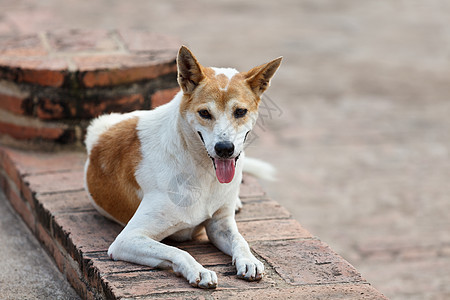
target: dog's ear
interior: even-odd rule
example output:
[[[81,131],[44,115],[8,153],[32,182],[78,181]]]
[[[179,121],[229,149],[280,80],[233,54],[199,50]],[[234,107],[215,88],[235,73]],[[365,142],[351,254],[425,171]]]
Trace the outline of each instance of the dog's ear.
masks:
[[[267,63],[252,69],[245,74],[246,80],[250,87],[257,96],[261,96],[262,93],[269,87],[271,79],[279,67],[283,58],[281,57],[273,60]]]
[[[205,77],[202,71],[202,68],[195,57],[192,53],[186,46],[182,46],[178,52],[177,61],[178,75],[177,79],[179,84],[181,88],[185,94],[190,94],[197,86],[204,77]]]

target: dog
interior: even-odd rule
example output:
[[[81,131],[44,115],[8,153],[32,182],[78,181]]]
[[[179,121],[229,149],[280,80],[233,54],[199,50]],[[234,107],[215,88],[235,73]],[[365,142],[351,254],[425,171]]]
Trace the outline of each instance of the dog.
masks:
[[[114,113],[95,118],[88,127],[85,141],[88,157],[85,166],[85,186],[89,197],[95,207],[102,215],[123,225],[123,229],[108,249],[109,258],[159,268],[168,268],[187,279],[192,286],[202,288],[216,288],[218,281],[216,273],[205,268],[186,251],[159,242],[167,237],[179,242],[194,239],[204,228],[210,241],[220,250],[231,257],[236,268],[238,277],[250,281],[260,281],[264,274],[264,266],[252,253],[247,243],[238,231],[234,217],[236,212],[242,205],[238,195],[245,161],[245,169],[269,178],[270,168],[257,160],[245,158],[244,149],[247,137],[256,122],[262,93],[269,87],[271,79],[281,64],[281,57],[243,73],[231,68],[211,68],[202,66],[187,47],[181,46],[177,56],[177,80],[181,90],[169,103],[148,111],[138,111],[122,114]]]

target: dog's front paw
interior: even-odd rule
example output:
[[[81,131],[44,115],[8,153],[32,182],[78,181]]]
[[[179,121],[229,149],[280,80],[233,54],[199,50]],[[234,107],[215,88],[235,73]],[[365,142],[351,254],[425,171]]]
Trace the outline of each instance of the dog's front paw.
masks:
[[[218,286],[217,285],[218,282],[216,273],[213,271],[208,270],[204,268],[202,268],[198,270],[194,270],[187,275],[187,279],[192,286],[207,289],[214,289]]]
[[[264,275],[264,267],[263,263],[262,263],[254,257],[240,257],[242,258],[237,258],[235,259],[235,263],[237,271],[237,274],[238,278],[244,279],[250,281],[258,281],[262,279]]]

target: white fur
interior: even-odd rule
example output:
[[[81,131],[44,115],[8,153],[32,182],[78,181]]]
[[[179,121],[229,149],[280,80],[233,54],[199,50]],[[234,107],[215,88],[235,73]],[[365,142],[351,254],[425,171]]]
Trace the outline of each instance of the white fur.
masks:
[[[212,68],[215,72],[215,76],[219,76],[217,75],[221,74],[225,75],[230,81],[232,77],[239,73],[240,72],[233,68],[220,68],[212,67],[211,70]]]
[[[211,70],[212,68],[215,72],[215,76],[217,76],[221,74],[225,75],[228,79],[228,83],[227,84],[224,88],[219,88],[223,91],[227,91],[229,86],[229,84],[233,76],[239,73],[236,69],[230,68],[218,68],[212,67]]]
[[[272,181],[276,180],[276,169],[270,164],[261,160],[247,157],[245,161],[244,162],[244,166],[243,171],[261,179]]]
[[[114,125],[120,122],[133,117],[141,115],[145,113],[145,111],[133,111],[135,112],[125,114],[113,113],[101,116],[93,120],[87,129],[85,141],[86,148],[89,155],[93,146],[94,146],[100,135]]]

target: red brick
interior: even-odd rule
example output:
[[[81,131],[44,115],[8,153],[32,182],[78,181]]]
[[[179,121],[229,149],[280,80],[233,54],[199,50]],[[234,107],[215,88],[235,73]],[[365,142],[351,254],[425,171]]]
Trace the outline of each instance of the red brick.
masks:
[[[156,270],[150,267],[131,263],[123,261],[113,261],[107,254],[107,250],[99,252],[89,252],[84,254],[84,258],[92,261],[92,267],[97,268],[101,275],[102,274],[123,273],[130,272],[143,271]]]
[[[144,97],[140,94],[131,94],[133,95],[124,96],[114,99],[106,99],[99,101],[84,101],[82,105],[82,111],[78,115],[82,117],[96,117],[102,114],[114,112],[130,112],[136,110],[143,109],[144,101]]]
[[[183,43],[177,38],[161,34],[143,31],[129,30],[120,30],[119,33],[121,38],[124,42],[126,48],[131,52],[148,52],[150,53],[167,52],[171,53],[175,58],[178,50]]]
[[[0,147],[0,167],[4,169],[5,173],[12,182],[13,182],[16,189],[20,189],[21,187],[22,182],[21,175],[18,170],[16,166],[15,161],[11,158],[9,149],[8,149],[4,147]]]
[[[24,114],[26,110],[24,108],[26,105],[26,98],[20,98],[13,96],[2,94],[0,94],[0,109],[4,109],[17,114]]]
[[[35,210],[35,206],[34,191],[29,188],[25,181],[22,181],[21,184],[20,188],[23,199],[27,202],[28,202],[33,211]]]
[[[159,106],[167,103],[171,101],[174,97],[180,90],[181,89],[177,87],[175,88],[174,88],[163,90],[158,91],[154,93],[151,97],[151,108],[153,109]]]
[[[0,56],[0,66],[3,67],[0,73],[0,77],[18,82],[24,82],[41,85],[42,86],[59,87],[64,83],[65,75],[68,67],[65,59],[59,58],[41,57],[23,58],[15,57],[17,58],[4,57]]]
[[[0,147],[0,172],[3,168],[4,175],[7,177],[7,181],[8,189],[11,189],[22,195],[25,202],[27,201],[32,211],[34,208],[34,201],[32,197],[30,189],[27,187],[22,179],[22,175],[19,171],[15,163],[12,158],[9,154],[9,149]],[[4,188],[6,189],[6,185]]]
[[[60,14],[55,13],[55,9],[45,8],[39,8],[38,6],[32,7],[27,5],[22,9],[17,10],[15,9],[8,10],[8,12],[6,15],[8,20],[9,20],[14,24],[14,28],[17,28],[18,32],[22,34],[29,34],[36,33],[37,30],[42,30],[42,28],[59,28],[61,24],[65,24],[65,20],[63,18]]]
[[[65,264],[66,259],[57,246],[55,241],[47,230],[40,223],[36,223],[36,236],[38,239],[44,246],[50,254],[54,260],[58,268],[62,273],[64,272]]]
[[[264,191],[256,178],[250,175],[246,174],[244,174],[242,183],[240,187],[240,191],[239,195],[241,199],[241,200],[245,201],[247,197],[248,198],[261,198],[265,196],[266,195],[265,191]]]
[[[44,208],[53,214],[68,212],[73,212],[94,211],[95,209],[88,198],[86,190],[74,192],[57,193],[41,195],[36,196],[37,200],[42,204]]]
[[[64,112],[64,108],[61,102],[62,101],[49,99],[48,98],[38,99],[38,104],[36,108],[36,114],[38,118],[46,120],[53,119],[60,119],[66,116]],[[73,114],[74,116],[75,114],[75,109],[72,110]]]
[[[62,245],[66,247],[67,251],[73,255],[75,249],[71,249],[72,245],[83,252],[103,251],[107,250],[116,237],[122,229],[121,226],[107,219],[96,212],[83,212],[81,213],[59,214],[55,215],[55,236]]]
[[[42,69],[22,69],[22,76],[20,80],[25,82],[37,84],[44,86],[59,87],[63,84],[64,80],[64,74],[61,72],[56,70]],[[58,61],[54,64],[59,63]],[[65,62],[62,63],[65,64]]]
[[[39,119],[46,120],[69,119],[74,117],[78,117],[77,113],[77,109],[82,101],[81,99],[77,100],[73,99],[69,100],[64,99],[64,97],[59,97],[61,98],[55,99],[43,98],[37,99],[36,108],[36,115]]]
[[[8,188],[9,188],[9,184],[10,184],[8,179],[6,175],[3,173],[1,169],[0,170],[0,189],[4,191],[5,190]]]
[[[199,263],[205,266],[218,265],[223,265],[230,264],[232,261],[231,257],[225,254],[219,250],[213,245],[208,241],[193,241],[188,243],[173,243],[172,245],[176,247],[184,250],[191,254]]]
[[[304,238],[312,238],[311,234],[299,224],[296,220],[290,219],[277,219],[275,220],[265,220],[245,222],[238,222],[237,224],[240,232],[243,236],[248,242],[256,241],[275,240],[287,239]]]
[[[113,32],[99,29],[94,30],[92,29],[74,29],[70,30],[65,29],[61,30],[54,30],[46,34],[48,42],[53,51],[61,53],[62,52],[76,53],[85,52],[89,52],[93,54],[104,52],[116,51],[120,49],[118,44],[112,37]]]
[[[288,218],[292,215],[285,208],[275,201],[257,201],[253,202],[244,202],[243,207],[240,212],[236,214],[235,219],[238,221],[265,220],[266,219],[283,219]]]
[[[81,280],[81,276],[80,271],[77,264],[75,263],[71,263],[70,258],[69,258],[65,260],[65,271],[64,273],[68,281],[82,299],[86,299],[87,288],[85,283]]]
[[[35,232],[35,227],[36,223],[34,215],[30,207],[27,202],[26,202],[20,197],[15,189],[11,187],[9,187],[9,188],[5,190],[6,197],[8,198],[11,204],[15,210],[21,217],[32,232]]]
[[[57,140],[63,136],[66,132],[65,128],[49,127],[41,127],[25,126],[14,124],[2,122],[0,120],[0,134],[5,134],[10,136],[16,139],[28,140],[32,139]]]
[[[83,179],[83,171],[76,171],[72,172],[67,172],[47,173],[34,175],[30,175],[25,177],[25,181],[33,191],[40,194],[47,193],[63,192],[78,191],[83,190],[84,186]]]
[[[208,300],[211,298],[207,296],[209,295],[199,295],[195,292],[190,292],[192,293],[181,293],[183,294],[174,295],[171,297],[165,297],[162,299],[169,300]],[[208,292],[204,292],[202,293],[206,293]]]
[[[0,56],[21,57],[39,56],[43,56],[47,55],[47,51],[41,41],[40,37],[35,34],[30,35],[18,36],[10,37],[12,38],[2,39],[2,43],[0,45]]]
[[[74,57],[73,59],[81,72],[86,71],[82,79],[83,84],[89,88],[99,86],[98,87],[133,83],[137,81],[153,79],[168,74],[176,72],[175,56],[171,57],[166,55],[161,55],[161,57],[154,57],[142,55],[136,55],[132,56],[124,55],[104,55],[93,57]]]
[[[155,270],[151,271],[113,274],[103,277],[117,298],[126,297],[134,297],[172,293],[189,292],[204,296],[210,295],[212,291],[196,289],[190,286],[186,279],[176,276],[173,272],[162,270]],[[234,266],[212,266],[207,268],[216,272],[218,276],[218,286],[216,290],[241,290],[256,289],[260,290],[271,286],[275,284],[273,280],[269,277],[265,278],[259,282],[247,282],[236,277],[236,270]],[[182,294],[188,296],[190,294]]]
[[[84,164],[86,160],[86,154],[82,152],[45,152],[27,151],[2,147],[0,149],[1,153],[4,153],[11,162],[11,170],[18,170],[20,175],[42,174],[42,173],[66,171],[84,171]]]
[[[92,291],[88,290],[86,292],[86,298],[84,299],[89,300],[96,300],[100,298],[99,295],[98,297],[96,293],[95,295]]]
[[[99,115],[114,112],[129,112],[142,109],[147,109],[151,108],[145,105],[145,100],[142,94],[136,93],[128,95],[116,96],[105,95],[106,93],[100,93],[94,97],[81,99],[52,99],[44,98],[38,99],[36,106],[36,114],[38,118],[45,120],[53,120],[69,118],[77,118],[90,119],[99,116]]]
[[[31,106],[30,94],[29,92],[26,92],[18,86],[12,82],[2,80],[0,83],[0,108],[11,112],[17,114],[22,114],[29,113],[31,109],[29,106]]]
[[[360,274],[347,262],[333,251],[325,244],[319,240],[307,239],[305,240],[273,241],[253,243],[252,248],[255,252],[266,260],[286,282],[292,285],[319,284],[362,282],[363,280]]]
[[[289,299],[315,300],[320,299],[334,299],[357,300],[377,300],[388,299],[368,284],[334,284],[332,285],[312,285],[287,288],[277,288],[258,290],[220,291],[214,291],[212,295],[214,299],[278,299],[282,300]]]

